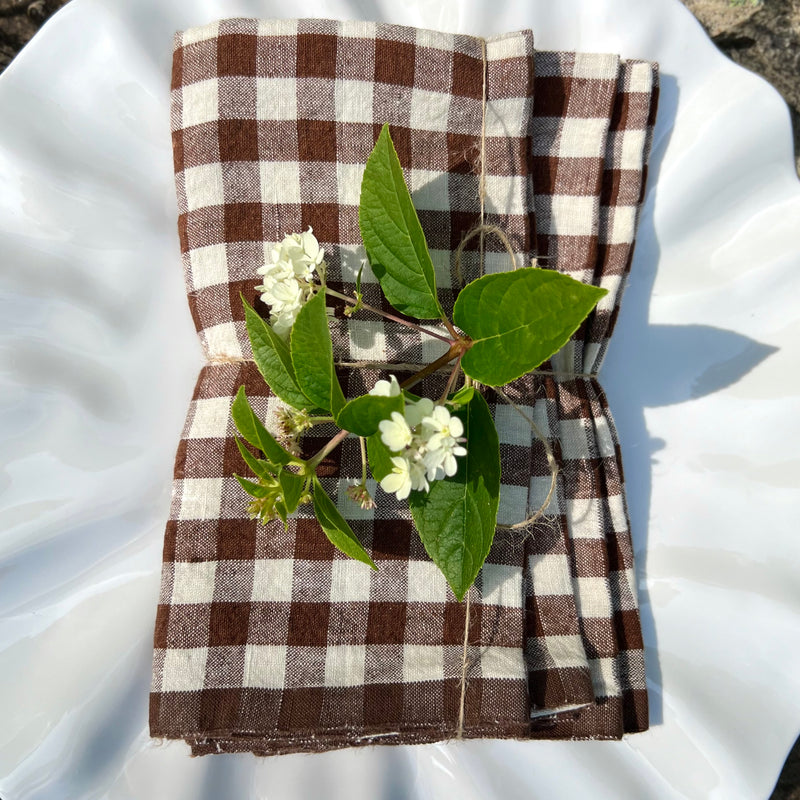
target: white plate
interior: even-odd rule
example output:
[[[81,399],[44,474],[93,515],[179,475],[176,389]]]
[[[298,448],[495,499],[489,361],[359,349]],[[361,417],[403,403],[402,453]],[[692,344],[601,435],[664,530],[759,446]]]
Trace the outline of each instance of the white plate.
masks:
[[[340,0],[295,0],[291,15],[374,19],[479,34],[533,28],[538,47],[604,51],[661,62],[662,97],[649,186],[632,277],[603,377],[622,440],[641,586],[653,729],[620,743],[476,742],[259,759],[246,755],[191,760],[183,743],[152,743],[146,730],[151,641],[174,452],[201,356],[185,300],[178,246],[168,120],[168,88],[172,31],[227,16],[283,16],[288,7],[277,0],[74,0],[46,26],[0,79],[0,268],[3,274],[1,431],[2,437],[0,583],[0,794],[4,800],[41,799],[356,798],[766,798],[800,725],[800,623],[797,444],[800,439],[800,189],[794,173],[788,111],[769,85],[722,58],[678,0],[470,0]]]

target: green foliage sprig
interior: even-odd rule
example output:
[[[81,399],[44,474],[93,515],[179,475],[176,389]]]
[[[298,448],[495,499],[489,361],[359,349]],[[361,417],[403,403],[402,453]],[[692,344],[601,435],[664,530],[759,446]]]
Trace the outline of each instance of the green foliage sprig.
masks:
[[[500,387],[535,369],[566,343],[606,291],[553,271],[532,267],[483,276],[463,287],[455,302],[452,321],[446,317],[438,298],[433,262],[386,124],[367,162],[361,188],[359,223],[370,265],[388,302],[398,311],[417,320],[441,320],[450,336],[426,330],[416,323],[364,305],[359,271],[354,298],[343,295],[325,286],[323,253],[311,232],[290,235],[273,253],[272,262],[259,270],[265,276],[262,297],[272,305],[268,323],[244,300],[246,324],[256,364],[272,392],[286,404],[281,420],[294,445],[285,447],[259,421],[241,387],[232,407],[232,416],[242,438],[264,456],[258,459],[237,439],[241,454],[256,480],[236,476],[243,489],[252,497],[249,512],[263,521],[280,518],[285,524],[301,503],[310,503],[325,535],[343,553],[373,568],[377,567],[317,477],[318,464],[350,434],[361,437],[362,480],[347,493],[365,508],[375,504],[366,487],[367,467],[384,490],[407,502],[424,547],[444,575],[457,598],[461,601],[487,557],[497,524],[501,477],[499,438],[487,403],[472,382]],[[380,314],[448,343],[448,351],[403,384],[383,380],[367,395],[346,399],[336,374],[325,296],[339,297],[349,303],[348,315],[364,310]],[[341,429],[316,455],[301,459],[295,442],[310,426],[333,422]],[[436,400],[414,396],[407,390],[426,376],[450,363],[454,365],[444,394]],[[452,391],[460,370],[466,375],[463,388]]]

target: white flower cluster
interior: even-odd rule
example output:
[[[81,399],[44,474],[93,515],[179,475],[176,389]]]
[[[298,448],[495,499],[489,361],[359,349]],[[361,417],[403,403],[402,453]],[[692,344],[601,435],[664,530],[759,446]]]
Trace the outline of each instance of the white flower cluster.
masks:
[[[406,499],[412,490],[429,491],[431,481],[455,475],[457,471],[456,456],[466,455],[466,450],[462,445],[463,424],[457,417],[453,417],[444,405],[436,405],[428,397],[415,402],[406,402],[403,414],[393,411],[390,419],[381,421],[379,427],[382,441],[387,448],[398,455],[392,457],[392,471],[380,481],[380,486],[388,493],[395,493],[398,500]],[[391,381],[378,381],[369,394],[383,396],[399,396],[401,389],[395,377],[391,376]]]
[[[323,262],[324,251],[313,234],[313,230],[310,226],[305,233],[286,235],[281,243],[272,249],[270,261],[256,271],[264,277],[263,284],[255,288],[262,292],[261,300],[270,306],[271,311],[270,322],[274,330],[283,338],[287,338],[301,308],[311,297],[315,288],[313,281],[315,271]]]

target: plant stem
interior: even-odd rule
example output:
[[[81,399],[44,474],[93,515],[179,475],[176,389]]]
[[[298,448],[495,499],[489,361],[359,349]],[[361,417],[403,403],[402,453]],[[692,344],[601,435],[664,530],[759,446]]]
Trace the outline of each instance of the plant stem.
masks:
[[[453,325],[443,313],[441,319],[451,336],[454,341],[456,341],[462,338]]]
[[[445,354],[435,361],[429,364],[417,373],[401,383],[400,384],[401,388],[410,388],[423,379],[451,361],[455,358],[460,358],[464,351],[464,343],[460,341],[452,344],[449,350]]]
[[[365,303],[361,302],[360,307],[378,315],[394,321],[447,343],[452,344],[451,339],[439,334],[424,328],[421,326],[372,306]],[[325,289],[326,294],[341,299],[350,304],[356,305],[356,300],[326,286]],[[457,333],[448,320],[444,320],[450,332],[456,337]]]
[[[459,356],[450,375],[446,386],[439,402],[444,403],[453,386],[459,371],[460,370],[461,356]]]
[[[342,430],[337,434],[316,454],[307,462],[307,466],[314,470],[319,463],[333,450],[349,435],[349,431]]]
[[[313,416],[308,418],[309,422],[312,426],[314,425],[326,423],[331,422],[335,422],[334,417],[330,416]]]
[[[366,487],[367,471],[367,457],[364,437],[359,437],[360,446],[362,463],[362,477],[361,484]]]

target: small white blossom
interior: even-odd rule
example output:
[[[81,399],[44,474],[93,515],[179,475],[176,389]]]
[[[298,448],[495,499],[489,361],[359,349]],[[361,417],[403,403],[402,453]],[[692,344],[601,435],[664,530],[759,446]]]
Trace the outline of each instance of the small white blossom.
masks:
[[[446,407],[441,405],[435,407],[430,414],[425,416],[421,421],[425,427],[431,429],[432,433],[429,440],[429,445],[435,449],[438,445],[433,442],[441,438],[451,438],[456,439],[463,435],[463,424],[459,418],[452,416]]]
[[[456,474],[458,468],[456,457],[466,455],[467,450],[453,439],[441,440],[437,448],[429,448],[423,456],[423,461],[427,470],[427,479],[436,480],[448,476],[452,476]]]
[[[380,481],[381,488],[388,493],[394,493],[398,500],[406,500],[412,490],[429,492],[429,485],[426,475],[425,465],[410,452],[399,456],[392,457],[392,471]]]
[[[389,381],[385,380],[378,380],[372,390],[370,390],[369,394],[375,396],[395,397],[400,395],[401,391],[397,378],[392,374]]]
[[[315,287],[313,280],[315,270],[323,264],[324,252],[310,228],[305,233],[287,235],[281,243],[272,249],[269,263],[256,270],[263,278],[263,284],[255,288],[262,292],[261,300],[271,308],[270,322],[274,330],[283,337],[287,337],[302,307],[314,293]]]
[[[381,433],[381,440],[386,447],[395,452],[401,451],[412,443],[413,436],[410,428],[403,415],[396,411],[391,413],[391,420],[382,420],[379,424],[379,429]]]
[[[299,235],[300,241],[304,256],[308,259],[309,263],[317,266],[322,263],[324,255],[324,249],[319,246],[319,242],[313,234],[313,228],[309,227],[307,231]]]
[[[426,468],[422,459],[416,454],[411,454],[406,456],[409,463],[409,473],[413,490],[428,492],[430,488],[426,473]]]
[[[457,468],[456,456],[466,455],[466,449],[459,443],[465,441],[461,437],[463,433],[463,424],[459,418],[452,416],[447,408],[443,406],[436,406],[431,415],[425,417],[422,421],[423,430],[428,431],[428,436],[423,460],[427,469],[427,476],[429,480],[439,479],[445,476],[452,476],[456,474]]]
[[[455,475],[458,469],[457,457],[466,455],[467,451],[462,445],[464,428],[460,419],[451,415],[450,411],[443,405],[435,405],[429,398],[407,402],[403,414],[392,412],[391,419],[380,421],[379,426],[382,442],[395,454],[392,458],[393,470],[379,483],[385,491],[396,494],[399,500],[406,499],[412,490],[426,492],[430,490],[430,482]],[[376,385],[377,392],[388,397],[393,385],[387,380]]]
[[[280,282],[277,282],[273,287],[271,293],[271,304],[273,313],[279,314],[288,312],[300,307],[303,301],[303,290],[299,282],[294,277],[290,277]]]
[[[395,493],[398,500],[404,500],[408,497],[412,488],[412,480],[410,472],[410,462],[405,458],[401,456],[396,456],[391,459],[393,465],[392,472],[385,476],[380,482],[381,488],[388,493]]]

